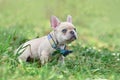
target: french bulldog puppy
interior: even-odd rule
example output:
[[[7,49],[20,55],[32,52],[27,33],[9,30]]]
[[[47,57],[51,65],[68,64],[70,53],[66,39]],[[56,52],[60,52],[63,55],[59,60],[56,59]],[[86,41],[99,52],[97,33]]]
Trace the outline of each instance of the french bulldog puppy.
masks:
[[[72,23],[72,18],[69,14],[67,17],[67,20],[64,22],[60,22],[60,20],[55,16],[51,16],[50,22],[51,24],[51,28],[52,26],[53,31],[52,31],[47,35],[40,38],[37,38],[29,41],[25,43],[16,50],[16,54],[20,54],[21,55],[17,58],[21,61],[27,61],[28,58],[35,59],[39,59],[42,65],[49,61],[49,59],[53,56],[51,56],[54,51],[58,50],[62,51],[60,50],[65,50],[66,44],[71,42],[75,40],[76,38],[77,40],[77,35],[75,26]],[[60,57],[61,62],[64,63],[64,58],[65,56],[61,54]],[[59,54],[58,52],[57,54]]]

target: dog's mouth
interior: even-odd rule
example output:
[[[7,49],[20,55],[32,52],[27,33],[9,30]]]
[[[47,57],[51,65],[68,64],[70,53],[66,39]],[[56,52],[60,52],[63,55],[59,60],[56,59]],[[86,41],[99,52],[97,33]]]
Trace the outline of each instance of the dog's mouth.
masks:
[[[68,38],[67,42],[71,42],[75,40],[76,39],[77,39],[75,35],[73,35],[69,40]]]

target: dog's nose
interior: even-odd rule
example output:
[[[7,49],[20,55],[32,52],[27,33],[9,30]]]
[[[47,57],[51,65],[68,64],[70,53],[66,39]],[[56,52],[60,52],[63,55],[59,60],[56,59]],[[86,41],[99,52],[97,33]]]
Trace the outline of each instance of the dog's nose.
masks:
[[[70,31],[70,34],[74,35],[74,31]]]

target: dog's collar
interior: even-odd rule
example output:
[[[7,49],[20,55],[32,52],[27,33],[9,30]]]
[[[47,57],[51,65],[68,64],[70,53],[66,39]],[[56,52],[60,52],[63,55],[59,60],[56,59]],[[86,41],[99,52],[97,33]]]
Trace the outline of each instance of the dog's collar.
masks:
[[[58,44],[58,43],[57,39],[55,43],[55,41],[51,35],[52,34],[48,34],[48,36],[47,37],[52,47],[52,48],[56,49]]]
[[[48,34],[48,36],[47,37],[52,47],[53,48],[57,50],[51,55],[56,55],[54,54],[59,53],[63,55],[63,56],[67,56],[69,54],[73,52],[74,51],[68,50],[66,50],[66,44],[64,48],[65,49],[60,49],[58,46],[58,41],[55,42],[55,41],[51,35],[52,34]]]

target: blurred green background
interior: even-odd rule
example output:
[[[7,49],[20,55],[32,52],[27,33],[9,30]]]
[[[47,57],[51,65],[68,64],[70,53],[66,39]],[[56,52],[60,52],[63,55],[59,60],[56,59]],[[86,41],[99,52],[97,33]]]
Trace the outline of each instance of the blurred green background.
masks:
[[[0,0],[0,73],[0,80],[35,80],[33,79],[40,80],[98,80],[119,80],[120,78],[120,52],[120,30],[120,0]],[[34,38],[39,37],[46,35],[52,30],[50,24],[50,19],[51,15],[55,15],[56,16],[62,21],[66,21],[66,19],[67,15],[71,15],[73,19],[73,24],[76,26],[78,35],[78,39],[72,43],[72,45],[70,48],[74,50],[74,54],[71,55],[66,58],[66,67],[58,66],[60,65],[55,65],[50,63],[40,68],[39,68],[37,63],[29,64],[27,63],[23,64],[19,64],[16,59],[17,57],[13,56],[13,53],[16,48],[22,43],[29,40]]]
[[[51,15],[54,15],[58,17],[61,21],[65,21],[68,14],[72,16],[73,18],[73,23],[77,28],[79,38],[78,41],[81,42],[90,44],[100,47],[104,47],[102,46],[108,47],[112,49],[118,47],[120,43],[119,41],[120,33],[119,31],[120,27],[120,15],[119,17],[120,11],[120,4],[119,6],[120,1],[118,0],[73,0],[48,0],[0,0],[0,28],[6,29],[7,28],[16,28],[16,26],[19,30],[20,31],[24,31],[28,33],[25,35],[31,39],[35,36],[40,35],[40,36],[44,34],[45,36],[45,32],[50,32],[47,30],[51,29],[50,26],[49,20]]]

